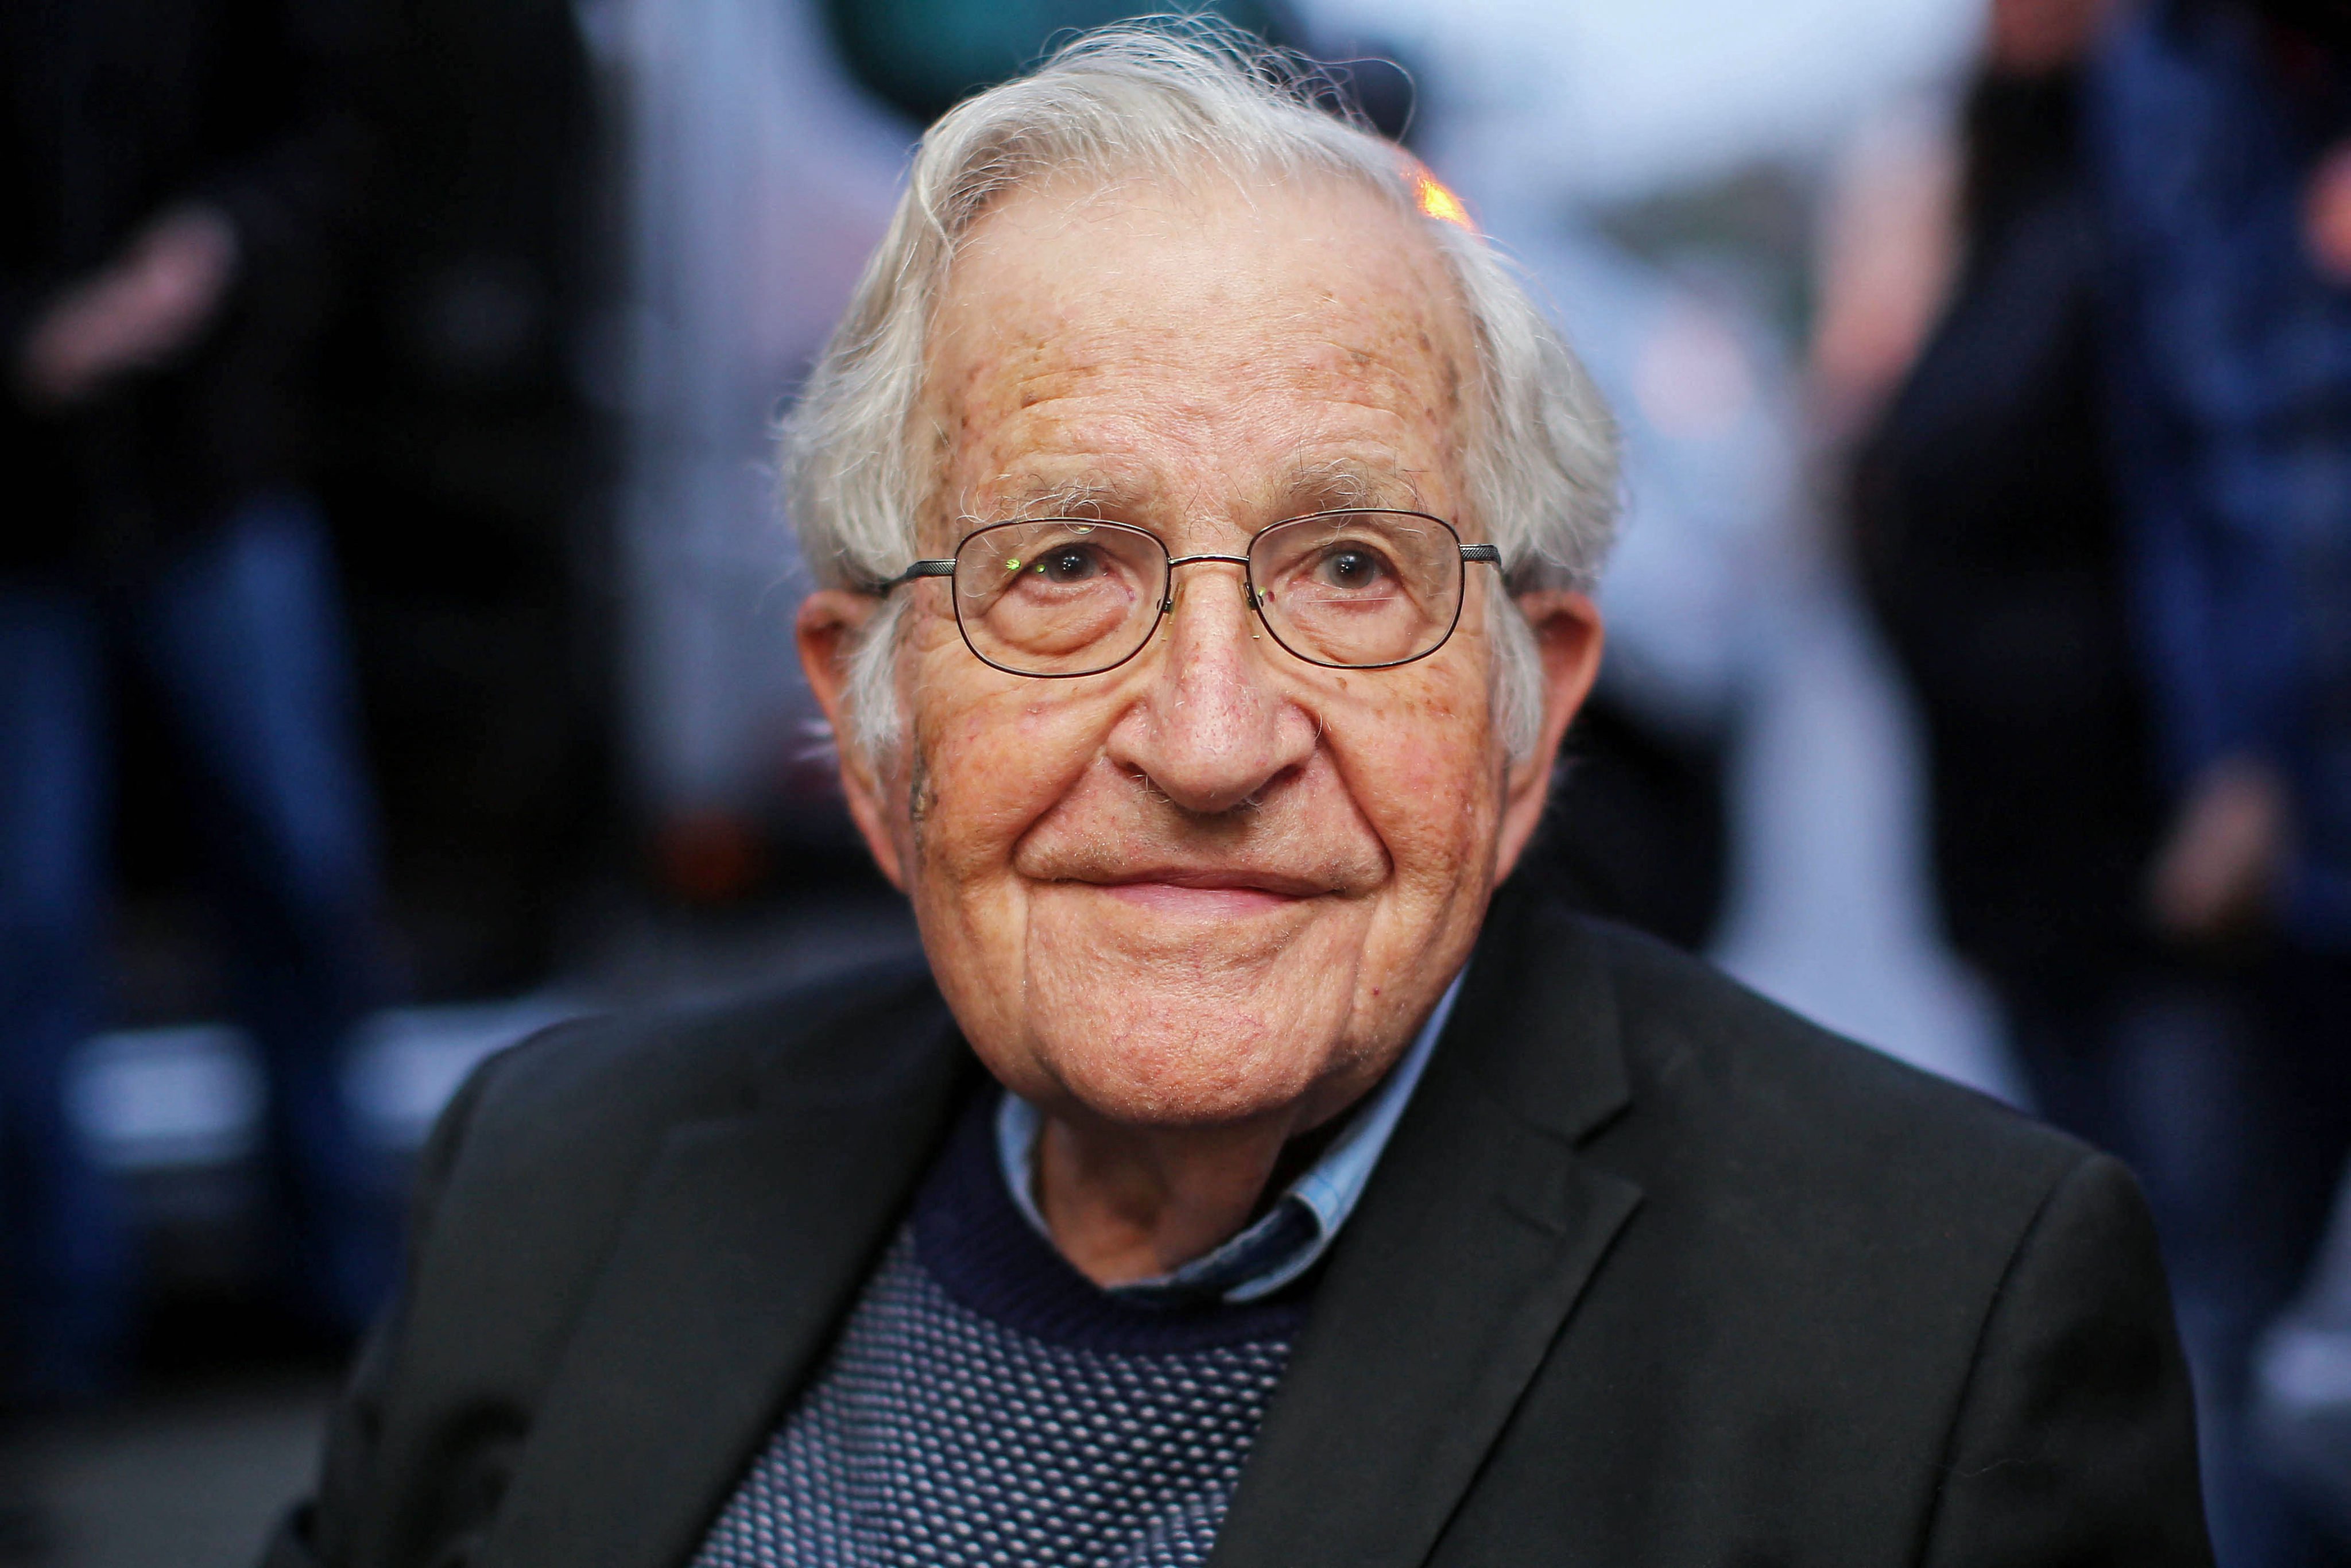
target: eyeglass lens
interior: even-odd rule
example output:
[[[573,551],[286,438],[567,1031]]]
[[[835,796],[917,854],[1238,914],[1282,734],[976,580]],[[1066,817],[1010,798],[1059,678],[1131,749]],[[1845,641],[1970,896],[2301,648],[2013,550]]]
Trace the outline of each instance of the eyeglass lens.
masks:
[[[1311,663],[1342,667],[1371,667],[1404,663],[1431,652],[1449,635],[1458,612],[1464,570],[1457,535],[1435,519],[1397,512],[1350,512],[1311,516],[1275,525],[1252,538],[1249,553],[1249,573],[1267,627],[1288,650]]]
[[[992,665],[1019,674],[1058,677],[1097,673],[1123,664],[1146,645],[1168,597],[1170,558],[1157,536],[1125,525],[1074,519],[1040,519],[996,525],[972,533],[957,550],[953,585],[957,620],[973,652]],[[1463,570],[1458,537],[1438,519],[1400,512],[1358,511],[1319,514],[1275,524],[1251,538],[1248,559],[1249,580],[1266,627],[1292,653],[1313,664],[1342,667],[1372,667],[1407,662],[1429,653],[1449,635],[1460,608]]]

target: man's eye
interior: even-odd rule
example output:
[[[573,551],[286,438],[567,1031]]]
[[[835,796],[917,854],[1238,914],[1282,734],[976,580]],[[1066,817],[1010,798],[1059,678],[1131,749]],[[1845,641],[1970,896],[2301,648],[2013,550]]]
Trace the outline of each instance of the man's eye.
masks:
[[[1029,562],[1029,571],[1049,582],[1061,584],[1082,582],[1101,575],[1103,568],[1097,551],[1087,546],[1067,545],[1048,549]]]
[[[1316,574],[1323,583],[1332,588],[1359,591],[1377,586],[1390,576],[1386,561],[1374,550],[1359,547],[1339,547],[1327,551],[1318,563]]]

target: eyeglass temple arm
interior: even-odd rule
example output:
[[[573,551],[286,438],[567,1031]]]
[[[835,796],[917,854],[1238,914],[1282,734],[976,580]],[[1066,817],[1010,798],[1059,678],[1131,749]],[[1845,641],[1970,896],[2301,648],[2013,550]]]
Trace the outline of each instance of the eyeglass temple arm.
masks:
[[[1483,562],[1500,565],[1502,558],[1499,547],[1492,544],[1464,544],[1459,547],[1462,559],[1466,562]]]
[[[956,562],[951,559],[917,559],[897,576],[877,585],[875,591],[885,596],[898,587],[917,579],[935,577],[951,578],[956,570]]]

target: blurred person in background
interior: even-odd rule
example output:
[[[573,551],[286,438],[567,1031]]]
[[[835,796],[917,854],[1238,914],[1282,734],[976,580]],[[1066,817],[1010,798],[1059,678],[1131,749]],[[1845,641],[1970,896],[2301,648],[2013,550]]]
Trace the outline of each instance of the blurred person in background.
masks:
[[[1997,990],[2036,1103],[2051,1119],[2128,1158],[2149,1186],[2195,1366],[2216,1544],[2223,1564],[2316,1562],[2325,1549],[2244,1437],[2249,1347],[2302,1272],[2351,1115],[2334,1062],[2351,1031],[2337,961],[2316,956],[2351,932],[2330,909],[2344,863],[2326,848],[2343,807],[2342,731],[2324,716],[2346,695],[2335,628],[2351,610],[2340,565],[2346,510],[2342,422],[2325,340],[2325,285],[2303,232],[2309,170],[2289,178],[2291,142],[2325,120],[2331,68],[2318,36],[2220,7],[2156,6],[2119,25],[2105,0],[1999,0],[1949,161],[1913,159],[1918,177],[1870,207],[1886,227],[1832,277],[1817,356],[1831,421],[1867,428],[1856,445],[1851,501],[1869,595],[1917,694],[1930,742],[1936,870],[1948,934]]]
[[[2170,1164],[2131,1121],[2132,1030],[2162,967],[2139,897],[2156,838],[2157,810],[2123,580],[2121,528],[2105,447],[2099,349],[2104,253],[2092,183],[2078,143],[2083,67],[2111,7],[2107,0],[1996,0],[1982,58],[1954,118],[1955,158],[1925,143],[1890,218],[1883,203],[1854,216],[1886,224],[1873,257],[1834,267],[1815,361],[1830,416],[1855,425],[1849,500],[1862,583],[1920,707],[1928,743],[1932,860],[1945,935],[1993,986],[2036,1106],[2047,1118],[2148,1168]]]
[[[2241,1396],[2246,1344],[2304,1275],[2351,1139],[2351,9],[2334,0],[2159,0],[2135,10],[2102,53],[2091,79],[2088,143],[2113,251],[2114,328],[2105,362],[2135,627],[2154,724],[2166,817],[2146,885],[2145,905],[2157,929],[2208,977],[2213,1061],[2196,1075],[2208,1102],[2198,1121],[2204,1180],[2234,1201],[2220,1215],[2241,1273],[2210,1301],[2182,1290],[2183,1323],[2223,1350],[2205,1370],[2225,1408]],[[2262,1478],[2249,1472],[2234,1518],[2226,1485],[2216,1489],[2218,1534],[2244,1542],[2247,1562],[2295,1562],[2312,1549],[2283,1506],[2263,1507]]]
[[[2211,1128],[2254,1130],[2229,1060],[2237,1038],[2211,1026],[2207,998],[2159,937],[2144,899],[2161,823],[2126,580],[2125,523],[2112,470],[2103,350],[2108,255],[2083,126],[2085,67],[2113,7],[2103,0],[2001,0],[1991,7],[1986,52],[1957,112],[1956,157],[1946,166],[1927,159],[1871,268],[1849,264],[1820,338],[1820,364],[1833,414],[1866,422],[1854,451],[1850,500],[1857,555],[1871,603],[1917,696],[1928,740],[1933,868],[1946,935],[1992,987],[2037,1110],[2053,1122],[2128,1159],[2150,1189],[2199,1383],[2206,1481],[2222,1563],[2278,1562],[2263,1522],[2285,1503],[2248,1470],[2240,1406],[2252,1315],[2231,1307],[2262,1271],[2242,1210],[2265,1200],[2215,1148]]]
[[[2080,131],[2083,67],[2112,16],[2109,0],[1997,0],[1987,8],[1981,55],[1962,90],[1879,118],[1858,138],[1830,209],[1813,354],[1816,417],[1844,465],[1857,577],[1923,721],[1932,878],[1943,934],[1991,988],[2029,1097],[2048,1119],[2135,1161],[2173,1232],[2180,1217],[2164,1179],[2183,1131],[2176,1105],[2147,1127],[2139,1026],[2167,971],[2140,901],[2157,820],[2105,435],[2100,350],[2105,251]],[[2170,1233],[2175,1278],[2184,1262]]]
[[[305,382],[367,148],[359,103],[372,26],[359,0],[21,0],[0,14],[0,457],[11,491],[0,530],[0,1194],[14,1396],[47,1402],[104,1392],[121,1374],[133,1270],[120,1197],[94,1164],[66,1103],[68,1057],[106,1018],[108,836],[112,799],[110,683],[119,666],[152,688],[175,731],[234,932],[244,1009],[269,1070],[271,1144],[294,1291],[322,1327],[355,1329],[388,1286],[394,1261],[380,1195],[350,1137],[337,1071],[340,1041],[383,988],[370,792],[357,749],[343,634],[322,524],[306,493]]]
[[[1951,214],[1947,298],[1855,451],[1851,501],[1865,586],[1923,708],[1929,739],[1935,872],[1948,936],[1999,991],[2039,1106],[2053,1121],[2114,1149],[2131,1143],[2116,1123],[2113,1017],[2152,957],[2138,894],[2153,844],[2156,810],[2122,580],[2119,523],[2105,453],[2098,349],[2102,249],[2094,198],[2077,143],[2082,68],[2109,0],[1997,0],[1983,62],[1964,96]]]
[[[619,384],[623,354],[612,288],[621,267],[619,219],[634,194],[611,188],[618,139],[604,119],[620,84],[598,78],[570,0],[402,0],[372,80],[363,245],[335,269],[339,296],[318,377],[316,491],[338,547],[406,981],[424,1001],[509,995],[578,957],[583,913],[613,875],[617,821],[609,743],[622,655],[612,604],[619,585],[607,498],[625,427],[612,408],[649,411]],[[711,235],[705,250],[752,250]]]

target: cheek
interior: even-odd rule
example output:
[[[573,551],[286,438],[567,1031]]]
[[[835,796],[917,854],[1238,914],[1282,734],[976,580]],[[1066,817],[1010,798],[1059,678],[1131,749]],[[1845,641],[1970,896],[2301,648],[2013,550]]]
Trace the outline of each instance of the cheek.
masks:
[[[1354,792],[1406,875],[1449,874],[1450,865],[1482,835],[1490,836],[1499,810],[1500,768],[1481,674],[1467,679],[1464,672],[1433,672],[1387,692],[1356,686],[1368,677],[1353,677],[1344,697],[1361,697],[1360,704],[1331,716],[1328,737],[1350,777]]]
[[[1012,852],[1027,831],[1072,789],[1102,749],[1106,725],[1089,704],[1072,702],[1045,683],[1026,681],[954,702],[935,688],[915,724],[923,792],[915,799],[918,853],[927,872],[958,884],[1009,873]]]

